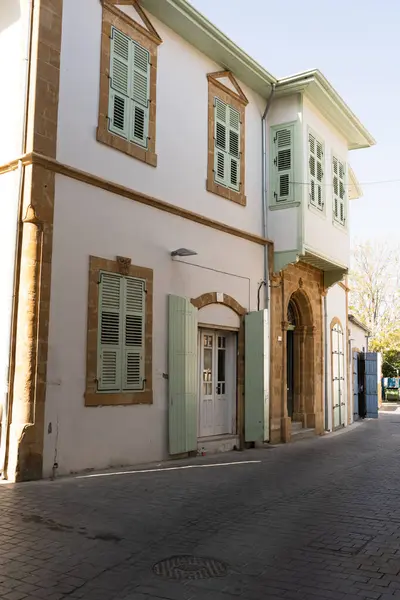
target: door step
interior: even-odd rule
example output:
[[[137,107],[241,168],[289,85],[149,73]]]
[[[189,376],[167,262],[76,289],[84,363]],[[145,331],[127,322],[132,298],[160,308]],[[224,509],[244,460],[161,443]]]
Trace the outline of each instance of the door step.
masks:
[[[292,435],[295,433],[303,430],[303,426],[302,422],[296,421],[292,421],[291,423],[291,427]]]
[[[291,441],[294,442],[315,437],[315,429],[309,428],[303,428],[301,422],[300,424],[300,428],[296,427],[293,431],[293,423],[292,426]]]
[[[199,453],[212,454],[231,451],[239,447],[239,436],[230,434],[226,434],[224,435],[219,435],[207,437],[199,438],[197,445]]]

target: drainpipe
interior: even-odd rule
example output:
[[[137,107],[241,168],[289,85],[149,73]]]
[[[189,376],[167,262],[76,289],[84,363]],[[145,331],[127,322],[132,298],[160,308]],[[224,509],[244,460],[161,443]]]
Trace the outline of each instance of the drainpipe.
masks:
[[[325,430],[328,431],[329,424],[328,415],[328,322],[327,299],[327,295],[323,296],[324,312],[324,363],[325,363],[324,367],[325,379],[324,377],[325,389]]]
[[[270,95],[268,99],[266,107],[263,114],[261,123],[262,131],[262,204],[263,226],[263,231],[262,233],[264,238],[268,238],[267,208],[267,153],[266,148],[267,144],[266,129],[266,119],[272,103],[275,92],[276,85],[273,83]],[[265,308],[268,309],[269,305],[269,275],[268,252],[268,246],[264,244],[264,284],[266,288],[265,299]]]
[[[268,238],[267,201],[267,152],[266,119],[274,97],[276,84],[274,82],[261,120],[262,136],[262,203],[263,225],[263,229],[262,233],[264,238]],[[264,305],[268,312],[267,316],[268,320],[268,335],[270,339],[271,323],[271,319],[269,307],[270,286],[269,283],[269,246],[264,243],[264,266],[263,281],[265,288],[264,301]],[[268,351],[269,355],[267,362],[266,360],[267,368],[266,379],[268,392],[270,398],[270,373],[271,351],[271,340],[269,339]],[[259,287],[258,294],[258,299],[260,289]],[[270,419],[270,413],[268,417]]]
[[[8,364],[5,376],[5,388],[2,400],[1,436],[0,451],[0,469],[2,478],[7,478],[7,471],[8,447],[11,406],[12,385],[14,368],[13,361],[14,350],[13,337],[16,321],[18,293],[18,270],[21,235],[21,215],[23,196],[25,167],[20,159],[18,165],[18,196],[15,216],[14,259],[8,287],[12,289],[10,301],[10,317],[4,336],[8,341]],[[31,55],[32,47],[33,12],[34,6],[34,0],[28,0],[28,25],[27,40],[24,58],[25,66],[23,105],[23,117],[21,141],[21,157],[26,153],[27,145],[28,107]]]

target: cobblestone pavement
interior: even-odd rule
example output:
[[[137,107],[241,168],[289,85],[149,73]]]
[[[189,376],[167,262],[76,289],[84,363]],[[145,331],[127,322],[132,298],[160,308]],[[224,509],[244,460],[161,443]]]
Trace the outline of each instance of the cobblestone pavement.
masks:
[[[162,465],[173,470],[77,477],[47,482],[0,486],[0,597],[10,600],[56,600],[66,598],[73,600],[225,600],[243,598],[247,600],[321,600],[400,599],[400,432],[400,414],[381,414],[379,421],[367,421],[344,432],[280,447],[222,455]],[[220,569],[196,571],[195,559],[189,559],[189,570],[176,569],[172,572],[182,579],[170,579],[166,570],[152,568],[157,562],[178,555],[211,558],[222,562]],[[182,576],[197,575],[218,575],[210,578],[186,579]],[[258,461],[232,465],[236,461]],[[214,463],[225,463],[219,466],[206,466]]]

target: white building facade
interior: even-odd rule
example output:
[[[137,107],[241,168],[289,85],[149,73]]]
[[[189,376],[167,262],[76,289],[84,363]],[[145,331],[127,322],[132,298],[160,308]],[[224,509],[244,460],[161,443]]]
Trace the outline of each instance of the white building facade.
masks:
[[[279,81],[236,46],[184,0],[131,2],[76,0],[53,3],[41,0],[25,18],[32,32],[27,105],[15,108],[29,132],[21,151],[11,144],[0,168],[0,184],[10,198],[10,221],[17,233],[8,241],[9,308],[1,328],[8,332],[2,363],[8,362],[1,443],[4,475],[17,480],[152,461],[193,453],[228,450],[256,442],[290,441],[293,422],[316,433],[348,424],[348,373],[342,373],[341,357],[347,366],[347,288],[339,283],[347,273],[349,253],[348,196],[349,182],[348,149],[372,145],[373,140],[318,71]],[[23,32],[23,12],[8,19]],[[23,60],[17,70],[23,84]],[[293,323],[286,317],[291,303]],[[310,369],[311,385],[305,383]],[[0,29],[0,44],[6,39]]]

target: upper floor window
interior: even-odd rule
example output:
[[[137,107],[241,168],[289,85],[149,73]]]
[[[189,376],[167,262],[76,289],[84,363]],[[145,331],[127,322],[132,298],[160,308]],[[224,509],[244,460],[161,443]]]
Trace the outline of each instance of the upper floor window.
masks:
[[[209,88],[208,101],[209,110],[208,117],[208,157],[207,190],[242,205],[246,205],[245,188],[245,107],[248,102],[236,80],[230,72],[225,71],[207,75]]]
[[[343,225],[346,223],[346,210],[347,209],[346,202],[347,197],[346,190],[346,164],[334,156],[333,155],[332,162],[333,192],[333,214],[334,220]]]
[[[150,53],[140,45],[123,34],[112,26],[110,58],[109,95],[109,130],[129,141],[142,146],[147,149],[148,145],[149,111],[150,99]]]
[[[312,132],[308,132],[308,154],[309,176],[309,204],[320,210],[324,210],[324,205],[325,201],[324,196],[324,145]]]
[[[294,132],[295,128],[293,124],[286,125],[281,125],[271,128],[271,155],[272,159],[271,166],[271,203],[277,205],[295,201],[294,170]]]
[[[103,13],[99,116],[99,122],[97,132],[97,140],[153,166],[157,165],[156,146],[156,84],[157,48],[161,40],[148,18],[138,3],[133,1],[132,6],[140,18],[140,22],[135,20],[111,2],[103,0]]]
[[[214,100],[215,137],[214,168],[214,177],[216,182],[234,190],[239,191],[240,187],[240,113],[234,107],[226,104],[217,97]]]

